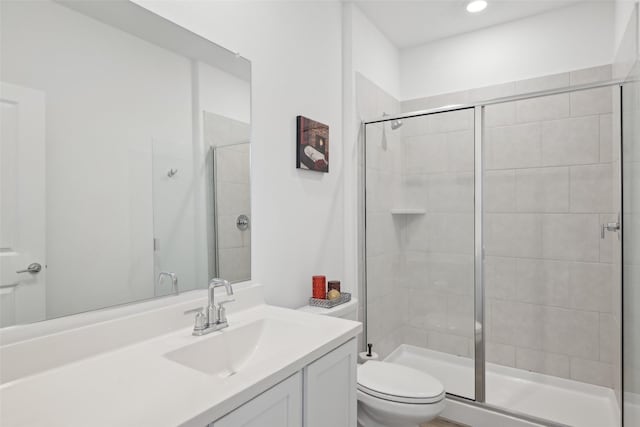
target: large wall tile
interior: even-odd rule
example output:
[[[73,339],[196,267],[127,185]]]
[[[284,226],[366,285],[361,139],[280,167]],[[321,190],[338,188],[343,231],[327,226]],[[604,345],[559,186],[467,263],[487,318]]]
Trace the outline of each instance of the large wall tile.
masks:
[[[504,366],[515,367],[515,347],[508,345],[492,343],[487,343],[486,348],[486,358],[487,362],[492,363],[498,364]]]
[[[510,301],[492,300],[492,317],[491,321],[492,337],[493,342],[531,348],[540,349],[542,346],[542,334],[541,321],[543,313],[543,307],[536,305]]]
[[[427,335],[427,344],[429,348],[434,350],[465,357],[471,357],[471,339],[465,337],[433,331],[429,331]]]
[[[475,249],[474,242],[474,213],[435,213],[426,215],[429,219],[428,249],[432,252],[460,254],[473,254]]]
[[[596,165],[578,166],[571,167],[570,177],[571,183],[571,190],[570,204],[571,212],[596,212],[603,213],[611,211],[612,207],[612,175],[611,164],[600,164]]]
[[[598,163],[599,159],[599,116],[594,116],[547,121],[542,123],[542,165],[547,166],[557,166]]]
[[[500,126],[506,126],[516,124],[516,106],[515,102],[508,102],[485,106],[484,123],[487,129]]]
[[[475,152],[474,151],[474,134],[473,130],[464,130],[462,131],[452,132],[447,134],[447,146],[449,151],[448,156],[448,170],[452,172],[473,172],[475,168],[474,161]]]
[[[398,232],[400,225],[394,222],[393,216],[389,213],[380,213],[378,214],[371,214],[367,216],[367,228],[366,232],[367,246],[367,257],[389,253],[395,253],[399,251],[400,245],[400,236]]]
[[[443,133],[467,130],[473,130],[474,126],[473,120],[474,118],[474,109],[465,109],[461,110],[434,114],[427,116],[429,121],[429,128],[432,133]]]
[[[516,191],[515,170],[498,170],[496,171],[488,171],[484,173],[483,194],[483,210],[486,212],[516,212]]]
[[[448,171],[448,159],[449,153],[446,138],[446,134],[428,134],[422,136],[407,138],[405,144],[405,173],[409,174],[416,173],[435,173]]]
[[[613,273],[613,266],[610,264],[596,263],[571,263],[570,293],[571,307],[584,310],[592,310],[607,313],[611,312],[613,306],[612,297],[612,292],[614,284],[612,283]]]
[[[408,137],[417,136],[429,133],[428,121],[426,116],[417,116],[403,119],[402,133],[404,137]]]
[[[427,346],[427,330],[410,326],[405,325],[402,329],[402,343],[419,347],[424,348]]]
[[[396,190],[399,186],[398,177],[393,174],[380,171],[374,169],[367,171],[366,184],[366,204],[368,212],[373,213],[387,213],[397,204],[397,200],[400,196]]]
[[[494,213],[485,215],[484,237],[486,254],[493,256],[506,256],[527,257],[540,258],[543,250],[542,231],[542,220],[541,215],[533,214],[509,214]]]
[[[600,134],[599,138],[600,146],[600,162],[611,162],[613,158],[613,121],[612,114],[606,114],[600,116]]]
[[[610,363],[614,362],[615,353],[616,353],[614,349],[616,341],[615,336],[617,328],[613,315],[600,313],[600,328],[599,332],[600,344],[600,348],[599,361]]]
[[[568,356],[523,348],[517,348],[516,353],[516,367],[519,368],[544,374],[556,376],[564,378],[570,378],[570,361]]]
[[[517,93],[527,93],[544,91],[562,88],[569,86],[570,82],[570,73],[562,73],[523,80],[516,82],[516,89]]]
[[[499,84],[495,85],[472,89],[469,92],[469,102],[481,102],[512,96],[516,94],[516,82],[509,82],[507,83]]]
[[[446,331],[447,319],[447,295],[432,292],[409,289],[409,296],[408,323],[413,327]]]
[[[474,295],[474,256],[470,253],[465,255],[446,253],[429,253],[427,264],[429,272],[429,280],[428,289],[439,292],[444,292],[449,294],[470,295]]]
[[[598,214],[543,214],[542,219],[542,235],[543,257],[546,259],[565,260],[588,261],[594,262],[599,260],[599,241],[600,237],[599,218]]]
[[[538,327],[542,327],[542,349],[548,352],[557,353],[597,360],[599,356],[599,316],[597,312],[590,312],[551,307],[543,307],[540,314]]]
[[[554,95],[539,97],[516,101],[517,119],[519,123],[558,119],[570,116],[570,99],[569,94]]]
[[[590,83],[606,82],[612,79],[613,66],[609,64],[607,65],[598,66],[580,70],[572,71],[570,81],[572,86],[577,85],[589,84]]]
[[[474,316],[474,299],[472,295],[448,295],[447,302],[447,331],[453,334],[465,336],[472,338],[474,334],[475,317]]]
[[[472,173],[463,173],[453,174],[449,173],[447,174],[436,174],[428,175],[428,204],[427,209],[431,212],[474,212],[474,177]]]
[[[515,299],[516,291],[516,259],[514,258],[487,256],[484,262],[484,274],[485,294],[487,298],[491,298],[511,300]]]
[[[586,115],[611,113],[613,108],[612,97],[612,89],[608,87],[577,91],[571,93],[571,114],[573,117]]]
[[[493,169],[507,169],[540,166],[542,161],[541,152],[541,123],[526,124],[511,126],[492,128],[486,129],[486,134],[484,151],[485,155],[485,168],[490,170]]]
[[[613,368],[611,364],[577,358],[573,358],[571,361],[571,378],[575,380],[607,387],[612,387],[612,374]]]
[[[431,175],[423,174],[413,174],[409,175],[403,175],[401,178],[402,193],[400,199],[402,202],[402,206],[427,209],[428,205],[428,199],[429,183],[431,179]]]
[[[569,169],[565,167],[550,167],[546,168],[539,168],[516,170],[516,198],[517,210],[520,212],[568,212],[569,208]]]
[[[517,279],[515,285],[516,291],[515,299],[523,302],[555,306],[569,307],[569,284],[570,280],[569,265],[567,262],[532,259],[516,259],[516,275]]]

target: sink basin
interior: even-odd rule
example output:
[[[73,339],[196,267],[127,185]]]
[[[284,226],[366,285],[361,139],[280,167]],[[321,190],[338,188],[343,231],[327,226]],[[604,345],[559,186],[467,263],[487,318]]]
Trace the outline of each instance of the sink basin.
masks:
[[[236,327],[230,327],[203,337],[194,337],[194,343],[170,352],[164,355],[167,359],[207,374],[224,378],[234,375],[246,368],[286,354],[288,345],[298,337],[302,338],[309,332],[307,328],[298,323],[277,319],[265,318]]]

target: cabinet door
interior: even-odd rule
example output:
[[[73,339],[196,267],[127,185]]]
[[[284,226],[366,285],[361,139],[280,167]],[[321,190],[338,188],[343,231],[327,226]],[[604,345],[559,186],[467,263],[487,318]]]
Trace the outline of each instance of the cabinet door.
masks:
[[[301,374],[297,373],[256,397],[220,419],[212,423],[209,427],[299,427],[302,423],[302,389]]]
[[[356,339],[351,340],[307,366],[304,370],[304,427],[355,427],[357,418],[357,356]]]

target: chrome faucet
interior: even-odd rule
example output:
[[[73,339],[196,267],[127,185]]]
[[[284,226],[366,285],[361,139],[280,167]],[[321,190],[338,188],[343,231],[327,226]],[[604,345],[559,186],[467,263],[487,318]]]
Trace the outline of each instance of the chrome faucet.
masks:
[[[173,272],[171,272],[161,271],[158,276],[157,282],[158,288],[162,284],[162,280],[165,276],[170,278],[171,280],[173,290],[175,294],[175,295],[179,295],[178,280],[177,274]]]
[[[228,325],[224,304],[235,301],[234,299],[223,301],[215,305],[215,289],[224,286],[228,296],[233,295],[233,288],[230,282],[226,280],[218,278],[214,278],[210,280],[208,287],[208,304],[205,311],[200,311],[196,314],[193,335],[198,336],[203,335],[226,328]]]

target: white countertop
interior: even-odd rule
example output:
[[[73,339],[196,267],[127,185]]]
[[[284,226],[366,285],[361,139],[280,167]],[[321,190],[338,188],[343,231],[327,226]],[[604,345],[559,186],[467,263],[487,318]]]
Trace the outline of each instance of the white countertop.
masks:
[[[5,383],[0,388],[0,425],[4,427],[41,426],[136,426],[205,426],[298,371],[314,360],[357,335],[363,329],[360,323],[265,305],[259,305],[229,315],[229,328],[212,334],[220,334],[259,319],[284,319],[309,327],[309,334],[282,350],[282,357],[272,358],[256,367],[249,367],[226,379],[222,388],[219,379],[165,358],[164,354],[210,336],[193,337],[189,327],[127,346]],[[216,364],[216,354],[211,354],[211,363]],[[41,357],[49,357],[46,352]]]

